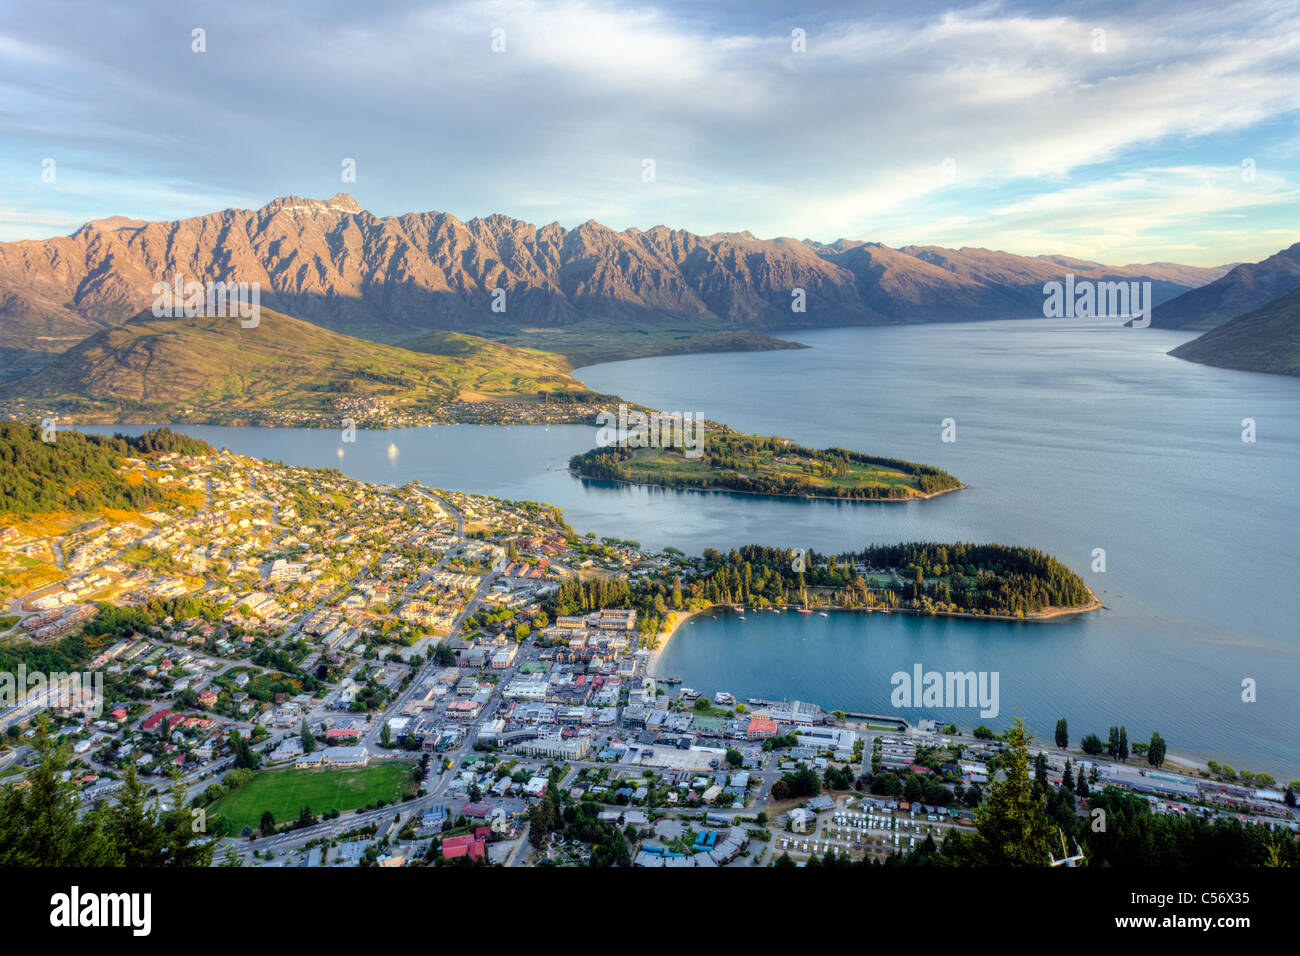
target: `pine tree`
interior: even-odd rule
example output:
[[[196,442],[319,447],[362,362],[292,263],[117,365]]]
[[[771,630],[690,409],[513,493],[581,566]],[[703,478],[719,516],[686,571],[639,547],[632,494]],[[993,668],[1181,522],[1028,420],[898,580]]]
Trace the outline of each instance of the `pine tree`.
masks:
[[[116,804],[108,811],[107,832],[119,849],[118,854],[122,864],[129,867],[149,867],[162,865],[166,838],[156,810],[150,806],[147,788],[138,779],[135,768],[130,765]]]
[[[986,865],[1038,866],[1047,864],[1049,858],[1048,843],[1049,824],[1029,779],[1028,766],[1028,745],[1031,738],[1024,726],[1023,718],[1018,717],[1005,735],[1008,745],[1002,754],[1001,767],[1006,780],[991,782],[985,799],[975,811],[980,856]]]
[[[49,734],[48,719],[41,717],[33,742],[37,763],[26,775],[27,787],[7,787],[0,795],[0,867],[31,866],[94,867],[114,865],[117,857],[104,831],[105,813],[100,807],[82,816],[79,788],[72,778],[64,781],[63,776],[69,760],[67,748],[56,744]]]

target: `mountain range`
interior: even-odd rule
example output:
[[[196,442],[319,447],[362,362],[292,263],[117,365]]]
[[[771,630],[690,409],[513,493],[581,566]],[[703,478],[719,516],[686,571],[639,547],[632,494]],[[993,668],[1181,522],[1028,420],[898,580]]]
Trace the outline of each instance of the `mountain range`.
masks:
[[[1179,358],[1226,368],[1279,374],[1300,375],[1300,286],[1259,308],[1239,316],[1172,350],[1169,354]]]
[[[779,346],[764,330],[842,325],[1041,316],[1044,284],[1071,273],[1083,279],[1151,281],[1157,304],[1227,275],[1229,267],[1200,268],[1169,263],[1114,266],[1060,256],[1027,257],[977,248],[902,247],[842,239],[830,244],[789,238],[759,239],[747,232],[700,235],[663,226],[617,231],[590,220],[570,230],[554,223],[540,227],[499,214],[462,221],[444,211],[377,217],[342,192],[327,201],[285,196],[256,210],[230,209],[188,219],[151,222],[117,217],[89,222],[67,237],[0,243],[0,353],[13,376],[29,372],[96,332],[120,326],[152,304],[154,283],[174,280],[258,282],[265,307],[340,332],[381,342],[398,343],[434,330],[460,330],[516,344],[534,344],[581,361],[662,352]],[[791,310],[795,289],[804,289],[804,312]]]
[[[1300,242],[1257,263],[1239,264],[1222,276],[1156,307],[1151,316],[1151,327],[1205,329],[1213,328],[1261,307],[1300,286]]]

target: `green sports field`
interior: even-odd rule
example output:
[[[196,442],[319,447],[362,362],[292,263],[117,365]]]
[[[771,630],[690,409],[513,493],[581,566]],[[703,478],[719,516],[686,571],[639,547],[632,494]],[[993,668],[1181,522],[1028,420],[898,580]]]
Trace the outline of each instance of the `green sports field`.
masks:
[[[326,811],[336,809],[342,812],[367,806],[380,800],[394,802],[413,790],[412,764],[398,761],[379,764],[356,770],[307,770],[291,769],[260,772],[246,786],[219,799],[209,809],[209,815],[225,817],[236,833],[245,826],[258,827],[263,813],[269,809],[278,824],[296,820],[304,804],[318,817]]]

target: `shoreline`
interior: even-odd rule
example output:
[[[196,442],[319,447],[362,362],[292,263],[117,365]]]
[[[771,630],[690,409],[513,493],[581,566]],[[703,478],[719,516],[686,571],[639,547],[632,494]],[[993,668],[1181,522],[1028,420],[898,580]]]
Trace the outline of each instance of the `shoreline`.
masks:
[[[721,487],[706,487],[667,485],[651,482],[644,482],[622,479],[597,478],[585,475],[572,469],[565,469],[573,476],[585,481],[602,482],[613,485],[625,485],[650,488],[660,488],[668,491],[730,494],[743,495],[762,498],[777,498],[793,500],[809,500],[873,504],[881,503],[902,504],[918,500],[926,500],[968,488],[964,483],[952,488],[932,493],[917,492],[904,498],[872,497],[863,498],[846,496],[816,495],[800,495],[751,491]]]
[[[975,620],[1020,623],[1034,623],[1052,620],[1060,617],[1088,613],[1104,609],[1104,605],[1089,587],[1089,593],[1093,594],[1094,602],[1088,605],[1064,608],[1051,608],[1022,618],[1008,615],[978,615],[971,612],[955,611],[926,612],[911,608],[847,607],[832,605],[820,606],[809,610],[842,613],[896,613],[927,617],[951,617]],[[666,631],[661,631],[656,648],[650,651],[646,667],[647,676],[658,679],[657,669],[660,660],[670,641],[689,620],[719,608],[734,610],[734,605],[716,604],[694,611],[675,612],[677,616],[671,628]],[[763,608],[753,607],[753,611],[761,613],[776,609],[786,613],[797,613],[798,605],[771,606]]]
[[[55,416],[61,427],[74,429],[80,425],[107,427],[117,426],[139,428],[162,428],[201,427],[291,429],[338,431],[337,419],[319,417],[303,422],[272,422],[245,420],[229,420],[177,421],[159,422],[151,420],[132,421],[116,420],[91,420],[78,416],[74,418],[61,416],[56,411]],[[371,424],[363,420],[356,423],[357,430],[384,431],[452,425],[478,426],[489,425],[504,427],[570,425],[597,426],[588,419],[571,418],[546,421],[533,420],[519,421],[484,421],[473,419],[432,420],[401,424]],[[0,420],[31,424],[28,418],[11,414],[0,416]]]
[[[660,633],[656,647],[650,651],[646,666],[646,675],[652,678],[658,679],[657,670],[660,658],[671,640],[686,622],[710,609],[705,608],[697,611],[685,611],[675,612],[676,616],[672,627],[666,631]]]

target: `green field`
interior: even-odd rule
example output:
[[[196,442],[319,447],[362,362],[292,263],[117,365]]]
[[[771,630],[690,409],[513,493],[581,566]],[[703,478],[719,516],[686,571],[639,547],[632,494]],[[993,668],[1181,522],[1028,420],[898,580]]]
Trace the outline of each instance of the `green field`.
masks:
[[[333,808],[343,812],[367,806],[381,800],[391,803],[413,791],[412,764],[390,761],[356,770],[305,770],[292,769],[260,772],[246,786],[219,799],[209,809],[209,815],[226,817],[236,833],[245,826],[258,827],[263,812],[269,810],[279,824],[296,820],[304,804],[317,816]]]

